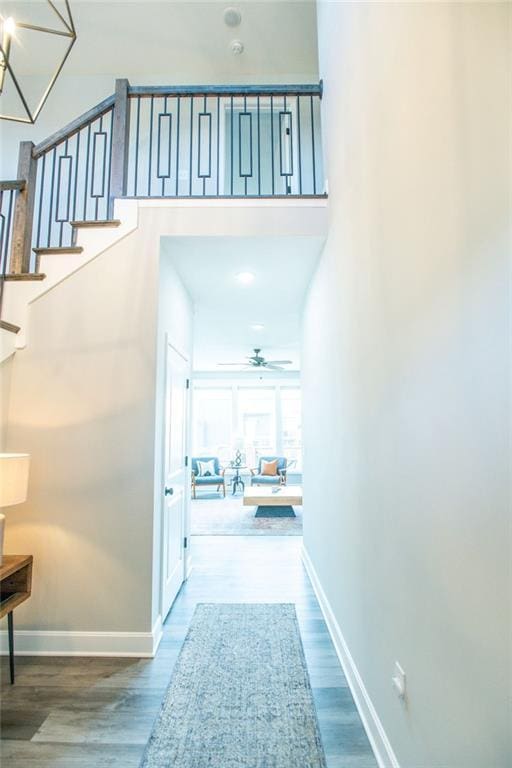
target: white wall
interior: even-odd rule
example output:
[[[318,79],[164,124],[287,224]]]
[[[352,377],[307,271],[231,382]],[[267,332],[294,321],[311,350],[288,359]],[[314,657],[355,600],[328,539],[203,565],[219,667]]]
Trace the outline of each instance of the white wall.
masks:
[[[151,582],[157,302],[158,261],[149,248],[141,258],[145,243],[135,232],[35,301],[30,310],[29,345],[13,358],[5,448],[32,454],[28,502],[7,511],[6,552],[34,554],[33,597],[17,610],[17,629],[88,632],[149,632],[151,628]]]
[[[321,3],[319,7],[320,74],[325,80],[324,112],[330,197],[330,235],[307,302],[304,325],[303,365],[305,472],[305,546],[357,668],[402,768],[506,768],[512,759],[510,705],[510,382],[508,333],[510,317],[510,7],[505,4]],[[394,694],[390,683],[396,659],[407,673],[408,696],[404,705]]]

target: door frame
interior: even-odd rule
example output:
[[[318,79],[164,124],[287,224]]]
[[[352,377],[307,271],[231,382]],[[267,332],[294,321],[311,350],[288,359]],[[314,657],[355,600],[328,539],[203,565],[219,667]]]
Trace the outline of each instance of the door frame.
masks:
[[[183,522],[183,532],[188,544],[183,553],[183,576],[182,583],[187,580],[191,570],[190,539],[190,517],[191,513],[190,500],[190,441],[191,425],[190,421],[191,413],[191,362],[185,353],[172,341],[169,333],[165,332],[164,345],[164,386],[163,391],[164,407],[163,411],[164,427],[162,431],[161,458],[162,470],[161,474],[160,505],[159,511],[160,517],[160,550],[159,557],[160,561],[159,578],[159,611],[163,623],[168,614],[164,618],[164,598],[163,581],[164,559],[164,517],[166,501],[165,491],[166,483],[166,449],[168,416],[167,411],[167,396],[169,384],[169,348],[185,362],[187,369],[187,378],[188,384],[185,395],[185,429],[184,450],[187,463],[185,467],[185,488]]]

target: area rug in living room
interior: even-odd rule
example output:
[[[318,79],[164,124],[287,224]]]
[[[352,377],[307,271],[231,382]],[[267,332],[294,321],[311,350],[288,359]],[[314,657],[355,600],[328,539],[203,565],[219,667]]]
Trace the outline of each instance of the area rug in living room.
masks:
[[[142,760],[141,768],[282,768],[326,768],[326,764],[294,606],[290,604],[198,604],[188,634],[175,667],[169,687]]]
[[[207,492],[201,492],[196,499],[191,501],[191,535],[302,535],[302,506],[294,506],[295,517],[255,517],[257,507],[243,506],[243,496],[228,494],[225,499],[215,493]]]

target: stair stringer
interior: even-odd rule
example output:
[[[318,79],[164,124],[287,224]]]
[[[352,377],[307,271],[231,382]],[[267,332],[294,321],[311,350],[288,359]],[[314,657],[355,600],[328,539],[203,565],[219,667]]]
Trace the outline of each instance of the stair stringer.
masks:
[[[15,339],[12,334],[2,331],[0,349],[0,362],[8,357],[18,349],[24,349],[28,343],[28,315],[31,304],[94,259],[135,231],[138,226],[138,200],[117,199],[114,207],[115,217],[122,222],[118,228],[85,228],[77,231],[77,244],[84,249],[81,254],[67,253],[42,255],[39,271],[47,277],[41,281],[9,281],[4,284],[3,306],[2,317],[21,328]]]

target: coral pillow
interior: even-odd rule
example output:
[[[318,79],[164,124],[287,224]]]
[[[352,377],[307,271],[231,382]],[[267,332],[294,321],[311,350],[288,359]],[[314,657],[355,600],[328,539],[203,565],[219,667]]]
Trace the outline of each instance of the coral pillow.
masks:
[[[264,476],[277,476],[277,471],[278,459],[272,461],[268,461],[262,460],[261,465],[261,474]]]

